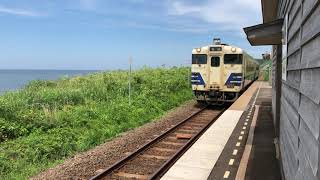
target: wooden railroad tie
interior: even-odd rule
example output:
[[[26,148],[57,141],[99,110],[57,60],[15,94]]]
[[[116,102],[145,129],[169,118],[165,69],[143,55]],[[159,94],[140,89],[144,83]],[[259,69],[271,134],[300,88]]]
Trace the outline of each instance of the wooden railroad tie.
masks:
[[[166,148],[161,148],[155,147],[150,150],[154,150],[164,152],[173,152],[177,151],[172,149]]]
[[[125,178],[131,178],[144,180],[148,180],[150,177],[146,175],[134,174],[122,172],[118,172],[117,174],[116,172],[116,176],[122,177]]]
[[[186,134],[178,133],[180,134],[176,134],[176,138],[179,139],[191,139],[193,135],[191,134]]]
[[[149,158],[153,159],[153,158],[161,160],[166,160],[170,158],[168,156],[164,156],[152,155],[144,154],[140,156],[144,158]]]

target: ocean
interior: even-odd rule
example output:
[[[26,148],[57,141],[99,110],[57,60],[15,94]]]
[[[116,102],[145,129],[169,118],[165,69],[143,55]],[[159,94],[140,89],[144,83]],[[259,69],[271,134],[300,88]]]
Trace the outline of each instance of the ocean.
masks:
[[[54,80],[58,79],[62,77],[71,77],[81,75],[81,76],[96,72],[98,71],[90,70],[0,70],[0,94],[2,94],[7,91],[12,91],[17,90],[24,87],[26,85],[32,80]]]

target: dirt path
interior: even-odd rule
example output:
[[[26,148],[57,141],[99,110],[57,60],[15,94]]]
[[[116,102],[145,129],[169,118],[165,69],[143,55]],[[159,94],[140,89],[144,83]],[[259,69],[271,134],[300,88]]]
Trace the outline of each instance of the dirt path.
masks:
[[[183,105],[169,112],[168,114],[161,118],[152,122],[146,124],[136,129],[127,132],[122,134],[111,141],[107,142],[96,147],[86,152],[78,154],[71,158],[66,160],[63,164],[58,165],[45,171],[34,177],[31,179],[87,179],[98,173],[100,169],[104,169],[108,167],[122,158],[126,156],[126,153],[133,151],[144,144],[149,140],[153,139],[155,135],[159,135],[163,131],[178,123],[187,117],[199,110],[201,107],[197,105],[194,101],[189,101]]]

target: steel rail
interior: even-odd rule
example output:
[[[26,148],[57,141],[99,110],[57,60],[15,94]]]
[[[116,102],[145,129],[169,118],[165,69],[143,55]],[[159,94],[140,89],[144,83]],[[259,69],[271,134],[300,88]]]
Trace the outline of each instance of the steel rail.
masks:
[[[193,137],[184,145],[167,161],[152,175],[151,175],[150,179],[154,180],[155,179],[160,179],[172,166],[190,147],[194,144],[209,127],[218,119],[225,110],[226,109],[222,109],[220,113],[219,113],[202,129]]]
[[[90,178],[90,180],[96,180],[101,179],[106,176],[110,174],[116,170],[121,168],[122,167],[129,161],[133,159],[139,155],[141,153],[148,149],[159,141],[164,138],[170,133],[185,123],[208,108],[208,106],[205,106],[205,107],[188,117],[186,118],[182,121],[165,132],[149,142],[145,144],[141,147],[127,156],[118,161],[110,167],[106,169],[100,173]],[[206,126],[205,129],[207,129]],[[203,132],[203,130],[200,131]],[[191,139],[196,139],[194,138],[193,138]],[[171,157],[170,161],[172,159]]]

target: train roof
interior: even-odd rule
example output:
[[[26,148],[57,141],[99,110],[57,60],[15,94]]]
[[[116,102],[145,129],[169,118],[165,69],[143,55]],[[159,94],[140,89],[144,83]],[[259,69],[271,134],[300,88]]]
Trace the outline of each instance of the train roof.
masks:
[[[213,44],[212,45],[204,46],[199,48],[195,48],[192,50],[192,54],[218,54],[216,55],[223,54],[245,54],[250,57],[253,61],[259,64],[259,62],[245,51],[242,49],[238,47],[231,45],[225,44],[221,44],[217,45]],[[219,49],[220,48],[222,49]]]
[[[192,50],[192,54],[201,54],[216,53],[233,54],[242,54],[246,52],[242,49],[238,47],[230,45],[224,44],[220,44],[222,45],[210,45],[197,48],[195,48]]]

